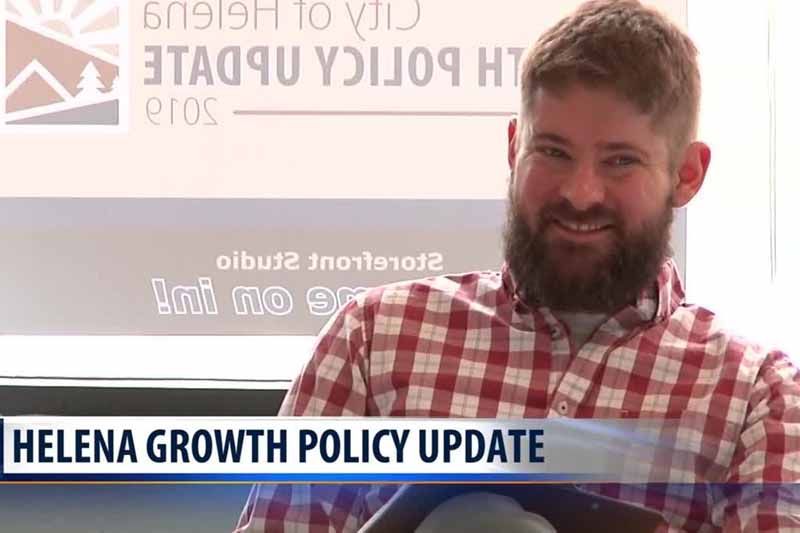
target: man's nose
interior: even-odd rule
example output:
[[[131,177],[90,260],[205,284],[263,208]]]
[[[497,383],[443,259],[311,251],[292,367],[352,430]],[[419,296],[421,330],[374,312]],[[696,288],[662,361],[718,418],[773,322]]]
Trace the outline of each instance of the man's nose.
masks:
[[[594,164],[590,163],[584,163],[575,166],[573,171],[564,176],[560,189],[561,196],[570,202],[575,209],[580,211],[584,211],[595,205],[603,204],[605,200],[605,184],[603,178],[598,172]]]

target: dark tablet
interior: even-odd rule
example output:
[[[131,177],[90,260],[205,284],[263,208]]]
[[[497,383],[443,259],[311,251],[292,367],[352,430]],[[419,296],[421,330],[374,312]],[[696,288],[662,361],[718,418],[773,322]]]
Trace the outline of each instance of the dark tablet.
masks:
[[[406,485],[361,528],[360,533],[413,533],[432,510],[445,501],[453,497],[471,492],[491,492],[510,497],[518,501],[525,510],[539,514],[548,520],[559,533],[594,531],[623,531],[631,533],[651,533],[664,523],[662,515],[654,511],[583,491],[573,486],[556,485],[479,484],[447,485]]]

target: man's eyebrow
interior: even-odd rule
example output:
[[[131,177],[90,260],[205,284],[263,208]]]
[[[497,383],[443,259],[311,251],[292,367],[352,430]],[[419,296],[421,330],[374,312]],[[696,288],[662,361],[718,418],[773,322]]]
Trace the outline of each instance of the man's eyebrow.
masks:
[[[636,152],[640,155],[645,157],[649,155],[647,151],[631,143],[625,142],[609,142],[607,143],[600,143],[599,146],[602,149],[610,151],[631,151]]]
[[[551,142],[562,145],[567,146],[571,146],[572,143],[566,138],[554,133],[546,132],[534,132],[531,139],[535,142]]]
[[[600,149],[611,151],[633,151],[644,157],[650,156],[647,151],[630,142],[617,141],[597,143]],[[539,142],[550,142],[564,146],[572,146],[572,143],[566,138],[558,134],[550,132],[534,132],[531,139],[534,143]]]

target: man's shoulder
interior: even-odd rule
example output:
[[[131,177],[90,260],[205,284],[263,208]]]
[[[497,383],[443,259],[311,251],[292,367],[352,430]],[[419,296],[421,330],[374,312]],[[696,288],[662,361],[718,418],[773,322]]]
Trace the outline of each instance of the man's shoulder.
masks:
[[[762,339],[758,340],[749,333],[740,331],[724,317],[705,307],[699,305],[685,303],[676,309],[667,325],[667,331],[686,339],[689,344],[702,346],[707,357],[722,357],[729,363],[746,366],[757,372],[763,365],[784,364],[792,365],[794,364],[787,354],[778,347]]]
[[[441,275],[409,280],[387,284],[367,291],[364,295],[364,303],[387,302],[419,297],[426,297],[432,294],[449,297],[479,298],[489,292],[496,291],[502,287],[501,272],[488,271],[474,271]]]
[[[493,315],[506,300],[501,272],[486,270],[442,275],[409,280],[378,286],[361,292],[351,299],[332,316],[321,332],[323,338],[341,335],[342,331],[360,331],[369,338],[379,331],[384,334],[398,334],[401,323],[409,324],[416,323],[438,324],[444,327],[451,322],[449,318],[453,313],[466,311],[478,315]]]
[[[446,313],[457,307],[471,307],[475,305],[493,307],[502,301],[503,282],[501,271],[479,270],[477,271],[465,272],[400,281],[379,286],[363,291],[344,306],[341,314],[361,320],[373,318],[379,315],[384,316],[403,315],[407,309],[424,307]]]

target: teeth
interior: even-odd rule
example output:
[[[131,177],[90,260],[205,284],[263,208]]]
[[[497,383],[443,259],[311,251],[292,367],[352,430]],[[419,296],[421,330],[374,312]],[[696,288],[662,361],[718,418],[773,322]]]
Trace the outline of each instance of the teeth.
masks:
[[[601,229],[602,225],[590,224],[579,224],[570,222],[562,221],[561,223],[565,226],[571,230],[578,232],[588,232],[595,231]]]

